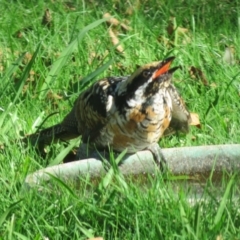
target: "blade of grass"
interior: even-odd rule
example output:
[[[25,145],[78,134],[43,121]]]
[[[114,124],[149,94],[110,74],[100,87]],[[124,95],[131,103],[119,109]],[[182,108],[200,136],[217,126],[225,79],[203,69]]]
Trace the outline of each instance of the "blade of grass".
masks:
[[[11,103],[9,104],[7,108],[3,113],[1,116],[0,121],[0,127],[1,127],[3,123],[5,118],[9,112],[11,108],[11,106],[13,106],[18,99],[20,95],[22,92],[23,87],[29,75],[29,73],[35,60],[37,55],[40,48],[40,44],[39,44],[32,57],[30,61],[26,67],[17,85],[16,86],[16,93],[13,98]],[[23,56],[17,60],[22,59]],[[14,71],[10,69],[9,71],[13,72],[11,71]],[[9,73],[8,74],[9,76]]]
[[[67,190],[73,197],[77,199],[78,197],[70,187],[59,178],[49,173],[45,173],[51,177],[51,179],[52,179],[60,186]]]
[[[25,51],[24,53],[22,53],[18,59],[17,59],[15,63],[11,63],[13,64],[7,69],[5,74],[1,80],[2,87],[5,83],[6,85],[2,88],[5,89],[7,88],[7,85],[9,85],[9,80],[14,72],[16,71],[23,59],[26,53]],[[1,95],[2,98],[5,95]]]
[[[68,58],[77,47],[78,45],[86,34],[87,32],[96,27],[107,20],[107,18],[99,20],[98,20],[90,24],[84,28],[82,30],[78,35],[77,38],[70,43],[67,48],[64,49],[57,60],[54,63],[43,84],[41,87],[39,97],[39,99],[44,99],[47,93],[47,88],[50,88],[53,83],[57,77],[63,67],[66,63],[68,59]]]
[[[76,144],[79,139],[75,139],[77,140],[71,142],[65,149],[58,154],[54,160],[50,162],[48,166],[51,166],[59,164],[73,148]]]
[[[87,84],[94,78],[104,71],[113,63],[113,59],[110,59],[110,60],[98,68],[82,79],[82,80],[75,83],[74,83],[73,87],[73,91],[78,93],[79,95],[79,85],[83,85]]]
[[[17,238],[18,239],[24,240],[28,240],[29,238],[17,232],[13,232],[13,233]]]
[[[17,110],[16,110],[13,112],[12,110],[9,121],[5,121],[3,125],[2,127],[1,125],[1,132],[4,133],[8,132],[14,125],[16,127],[17,126],[17,122],[19,119],[18,120]]]
[[[7,80],[9,80],[12,74],[16,71],[23,59],[26,53],[23,53],[17,60],[17,61],[10,66],[7,70],[4,76],[1,81],[3,85],[5,83],[6,86],[9,84]],[[2,128],[2,125],[6,116],[8,113],[11,107],[12,105],[13,107],[13,103],[10,103],[3,113],[0,116],[0,128]],[[23,75],[21,79],[23,80],[19,81],[22,83],[22,87],[25,80],[23,79],[24,73]],[[5,97],[5,95],[3,94],[1,94],[1,97]],[[17,99],[17,95],[15,95],[15,99]],[[8,87],[5,87],[2,89],[6,89]],[[28,74],[30,70],[31,69],[29,69]],[[31,59],[30,63],[32,61]],[[18,91],[19,93],[21,92],[19,91]],[[6,80],[6,84],[5,82]]]
[[[114,163],[112,163],[116,166],[111,166],[111,167],[104,178],[102,180],[99,185],[99,190],[101,191],[107,188],[111,181],[112,181],[114,174],[115,172],[116,174],[116,167],[126,153],[127,150],[124,150],[124,151],[120,153],[118,157],[116,158]]]
[[[223,196],[217,212],[215,217],[214,220],[212,228],[213,230],[216,227],[221,220],[224,210],[226,206],[226,204],[229,199],[230,192],[233,185],[235,178],[235,174],[230,180],[227,185],[226,190]]]
[[[85,235],[85,237],[93,239],[94,237],[92,229],[87,229],[87,228],[83,226],[83,222],[80,222],[78,217],[77,217],[73,211],[71,211],[71,212],[75,219],[77,224],[78,224],[77,226],[81,232]]]
[[[9,206],[11,207],[8,207],[8,208],[5,212],[1,214],[0,219],[0,226],[2,226],[2,225],[6,219],[7,217],[10,213],[23,199],[21,199],[19,200],[14,203]]]
[[[16,94],[13,100],[13,104],[14,103],[18,100],[19,96],[22,92],[23,87],[29,75],[29,73],[32,67],[37,55],[41,45],[39,44],[41,43],[39,43],[31,59],[27,65],[20,79],[22,79],[17,83],[16,88]]]
[[[184,225],[189,235],[189,237],[194,238],[192,239],[197,239],[191,226],[186,213],[183,205],[181,199],[179,202],[180,215],[182,220],[183,227]]]

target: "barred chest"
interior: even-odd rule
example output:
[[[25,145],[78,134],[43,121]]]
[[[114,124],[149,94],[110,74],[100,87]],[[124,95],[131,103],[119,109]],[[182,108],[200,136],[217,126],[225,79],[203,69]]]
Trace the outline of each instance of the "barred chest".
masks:
[[[127,148],[129,153],[135,152],[147,148],[151,144],[158,141],[167,127],[168,127],[171,120],[172,104],[171,97],[165,88],[155,94],[146,98],[139,98],[136,94],[136,97],[129,100],[124,103],[123,101],[121,106],[116,105],[116,111],[112,114],[108,124],[103,128],[99,136],[95,141],[95,144],[99,147],[105,147],[109,146],[113,147],[117,151],[123,151]]]

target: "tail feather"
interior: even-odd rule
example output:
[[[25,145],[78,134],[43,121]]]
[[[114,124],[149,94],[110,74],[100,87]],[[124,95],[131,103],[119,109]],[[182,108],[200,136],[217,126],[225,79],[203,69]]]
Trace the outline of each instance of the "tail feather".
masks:
[[[78,130],[78,122],[75,116],[75,107],[73,107],[71,111],[67,114],[61,123],[52,126],[25,137],[23,140],[25,142],[29,142],[33,145],[42,145],[40,146],[47,145],[59,141],[66,141],[77,137],[81,135]]]
[[[55,142],[60,141],[66,141],[75,138],[79,136],[77,129],[74,127],[67,127],[61,124],[57,124],[55,125],[25,137],[24,142],[29,142],[33,145],[48,145]]]

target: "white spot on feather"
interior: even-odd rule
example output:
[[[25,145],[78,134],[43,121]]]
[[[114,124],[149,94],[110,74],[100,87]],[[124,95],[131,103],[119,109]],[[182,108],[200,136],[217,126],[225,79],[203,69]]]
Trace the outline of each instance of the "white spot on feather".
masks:
[[[114,101],[113,96],[109,95],[108,98],[106,107],[106,111],[109,112],[111,110],[112,110],[114,103],[113,105]]]

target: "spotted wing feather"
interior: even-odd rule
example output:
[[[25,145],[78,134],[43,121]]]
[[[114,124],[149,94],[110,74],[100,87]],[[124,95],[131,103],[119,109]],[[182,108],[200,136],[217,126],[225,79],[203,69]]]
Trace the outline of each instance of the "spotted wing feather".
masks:
[[[172,118],[170,124],[168,128],[164,133],[165,137],[166,135],[170,135],[177,131],[184,132],[182,133],[187,133],[189,130],[189,125],[191,122],[191,116],[187,108],[183,99],[178,91],[172,83],[171,83],[167,89],[168,92],[172,100]]]

